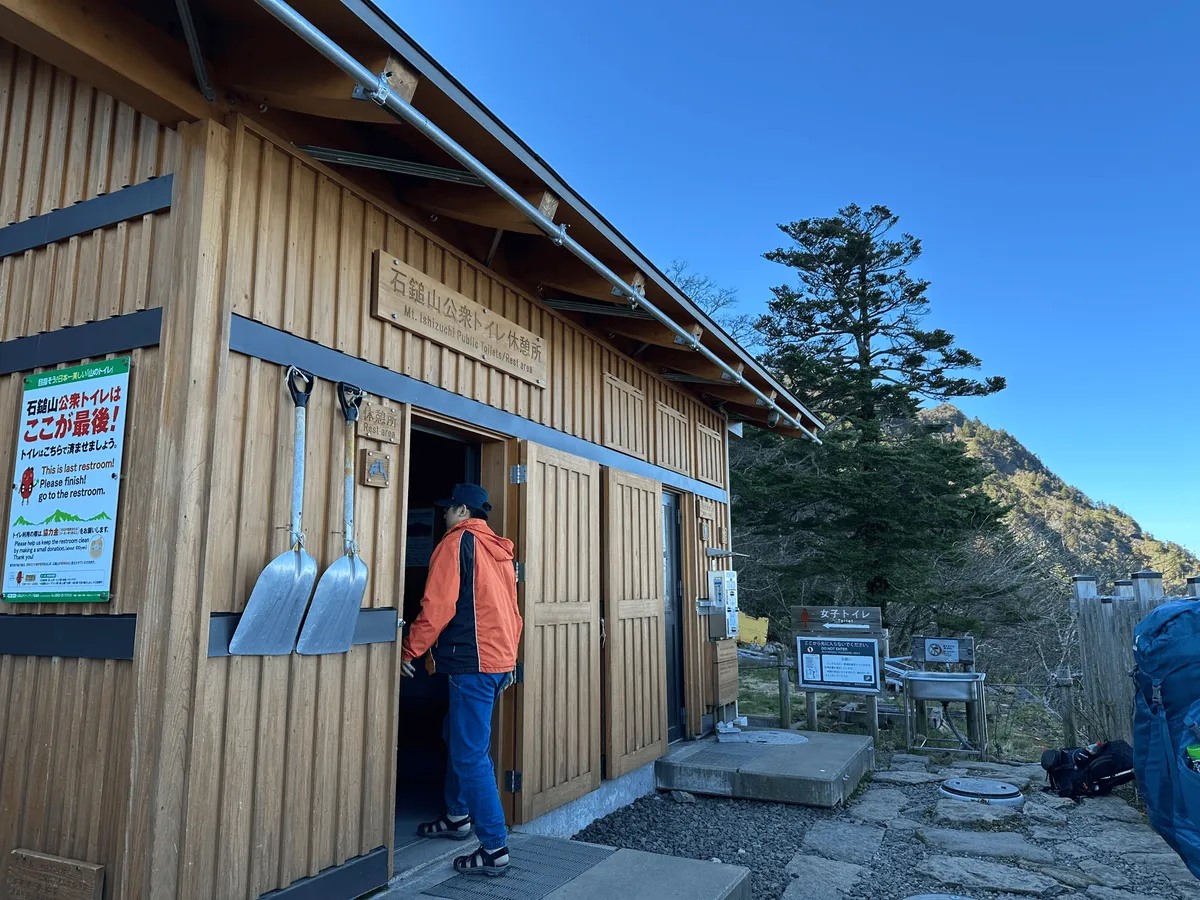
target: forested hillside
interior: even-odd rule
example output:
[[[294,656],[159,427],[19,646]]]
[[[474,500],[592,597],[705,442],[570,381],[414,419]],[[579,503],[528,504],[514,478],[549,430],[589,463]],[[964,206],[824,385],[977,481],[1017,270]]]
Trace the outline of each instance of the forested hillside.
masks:
[[[1051,472],[1040,459],[1006,431],[994,429],[977,419],[969,419],[950,404],[921,412],[921,418],[928,423],[944,423],[949,433],[964,444],[969,454],[985,462],[990,470],[984,487],[993,497],[1012,509],[1007,519],[1014,536],[1023,543],[1038,543],[1060,577],[1083,573],[1096,575],[1103,584],[1144,568],[1162,572],[1168,593],[1181,593],[1187,576],[1200,574],[1200,559],[1179,544],[1159,540],[1144,531],[1132,517],[1115,506],[1095,501]]]

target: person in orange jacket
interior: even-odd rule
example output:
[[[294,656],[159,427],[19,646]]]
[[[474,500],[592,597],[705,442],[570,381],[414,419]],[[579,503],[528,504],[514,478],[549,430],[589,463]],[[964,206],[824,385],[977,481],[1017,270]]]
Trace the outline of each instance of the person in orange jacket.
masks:
[[[486,522],[491,508],[486,490],[477,485],[457,484],[449,498],[441,500],[447,531],[432,554],[421,609],[402,645],[402,673],[409,678],[416,672],[413,661],[429,652],[426,668],[449,677],[449,708],[443,732],[450,754],[445,783],[446,812],[438,819],[418,826],[419,836],[466,840],[475,832],[481,844],[473,853],[454,859],[455,870],[471,874],[505,875],[509,862],[505,824],[490,753],[493,708],[501,693],[512,683],[523,622],[518,607],[512,542],[495,534]]]

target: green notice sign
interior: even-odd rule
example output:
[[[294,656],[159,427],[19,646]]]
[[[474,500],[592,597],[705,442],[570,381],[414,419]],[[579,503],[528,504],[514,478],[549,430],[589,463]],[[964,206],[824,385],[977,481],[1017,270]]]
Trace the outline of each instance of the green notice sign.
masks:
[[[114,544],[121,475],[130,358],[126,357],[27,375],[19,416],[3,574],[3,600],[10,602],[104,602],[110,600]]]

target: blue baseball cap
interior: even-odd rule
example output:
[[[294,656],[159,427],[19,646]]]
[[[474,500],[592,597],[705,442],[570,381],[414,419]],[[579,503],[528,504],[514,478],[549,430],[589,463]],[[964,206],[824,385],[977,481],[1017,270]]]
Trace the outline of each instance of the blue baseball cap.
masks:
[[[436,501],[436,507],[448,507],[465,506],[471,509],[481,510],[486,513],[491,511],[492,507],[488,500],[488,492],[480,486],[471,484],[456,484],[450,497]]]

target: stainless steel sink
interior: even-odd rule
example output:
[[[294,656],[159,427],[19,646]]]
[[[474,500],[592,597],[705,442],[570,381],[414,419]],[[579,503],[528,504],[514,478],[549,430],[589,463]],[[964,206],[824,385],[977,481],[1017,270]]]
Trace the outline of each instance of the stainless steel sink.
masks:
[[[904,691],[911,700],[932,701],[980,701],[986,673],[965,673],[912,671],[904,675]]]

